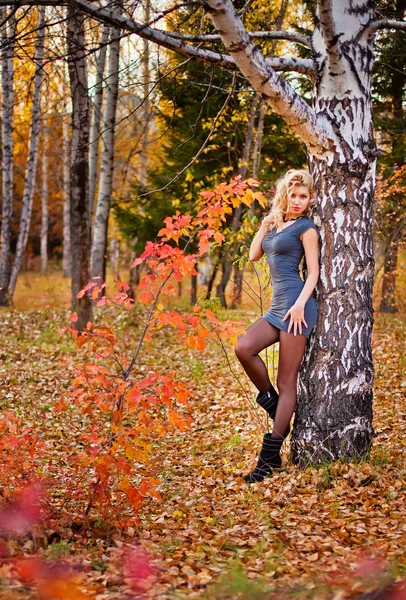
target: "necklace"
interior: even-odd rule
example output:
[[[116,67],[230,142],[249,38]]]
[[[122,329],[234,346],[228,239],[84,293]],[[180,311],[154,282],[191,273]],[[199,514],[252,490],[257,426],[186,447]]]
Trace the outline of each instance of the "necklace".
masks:
[[[299,219],[303,217],[303,215],[302,215],[298,217],[287,218],[283,217],[283,222],[285,222],[294,221]]]

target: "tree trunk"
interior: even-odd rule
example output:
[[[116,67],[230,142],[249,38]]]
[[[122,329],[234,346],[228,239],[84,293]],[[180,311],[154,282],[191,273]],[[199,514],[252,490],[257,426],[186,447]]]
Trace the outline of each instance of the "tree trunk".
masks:
[[[150,102],[149,98],[150,86],[150,53],[148,40],[143,39],[142,66],[142,75],[144,95],[144,99],[142,109],[143,132],[138,177],[139,184],[144,187],[147,185],[148,165],[149,122],[150,116]],[[129,281],[132,297],[134,297],[134,288],[139,282],[139,267],[131,267],[136,257],[136,253],[133,253],[130,269]],[[144,7],[144,23],[148,23],[150,19],[150,0],[145,0]]]
[[[90,230],[88,184],[89,166],[88,159],[89,137],[89,102],[84,37],[84,17],[71,1],[68,11],[68,18],[67,37],[69,60],[69,72],[72,100],[72,158],[70,179],[71,183],[70,192],[70,207],[72,262],[72,311],[77,313],[78,318],[74,325],[80,332],[92,318],[92,308],[90,299],[86,294],[80,301],[76,295],[90,280]]]
[[[111,270],[115,279],[120,279],[119,274],[119,269],[120,247],[120,243],[117,237],[112,237],[110,245],[110,258]]]
[[[398,220],[393,218],[394,214],[389,220],[389,244],[384,259],[384,268],[380,311],[386,313],[396,313],[396,274],[400,236],[397,230]],[[403,102],[405,82],[405,75],[403,71],[403,61],[398,59],[391,70],[391,84],[393,115],[396,124],[398,122],[400,132],[404,129],[404,117]],[[394,135],[392,139],[392,150],[393,158],[399,168],[405,163],[405,140],[404,135]],[[406,0],[396,0],[396,18],[403,20],[406,8]],[[401,49],[401,40],[397,40],[400,47]],[[394,201],[395,207],[397,203],[395,196]]]
[[[395,302],[397,265],[398,261],[398,256],[399,240],[395,239],[390,241],[389,246],[385,254],[384,261],[384,268],[382,286],[382,293],[380,307],[380,311],[386,313],[394,313],[397,311]]]
[[[89,207],[90,223],[92,220],[94,207],[97,179],[97,174],[99,151],[99,144],[100,126],[102,114],[103,83],[108,43],[111,27],[104,25],[100,41],[100,48],[96,66],[96,80],[94,88],[94,95],[92,115],[92,122],[90,132],[89,165]]]
[[[45,5],[39,8],[39,21],[36,46],[35,60],[36,66],[34,80],[34,86],[32,106],[32,117],[28,156],[26,170],[18,239],[14,261],[11,273],[9,288],[9,297],[13,297],[19,272],[21,265],[24,252],[27,244],[31,220],[39,147],[39,138],[41,123],[41,114],[40,93],[44,75],[43,70],[44,38]]]
[[[221,261],[220,262],[220,258],[213,266],[213,270],[207,285],[206,298],[204,299],[208,300],[210,298],[216,275]]]
[[[233,269],[234,273],[233,292],[232,308],[236,308],[241,305],[242,297],[243,280],[244,268],[240,268],[234,263]]]
[[[358,459],[369,450],[373,434],[372,421],[372,384],[374,375],[371,348],[373,317],[372,297],[374,269],[373,238],[373,202],[375,182],[375,160],[372,156],[366,163],[360,160],[343,164],[337,158],[332,165],[312,157],[310,164],[317,191],[316,223],[321,224],[320,276],[317,293],[319,312],[317,324],[311,335],[301,367],[299,381],[299,393],[292,444],[292,460],[298,464],[319,463],[340,458]],[[370,106],[356,98],[351,102],[337,100],[330,103],[330,109],[342,115],[348,125],[352,123],[355,131],[357,125],[353,120],[357,115],[364,123],[369,121],[372,142],[372,121],[368,117]]]
[[[48,223],[49,219],[48,200],[48,167],[47,162],[48,158],[47,153],[48,129],[48,118],[44,117],[43,121],[42,142],[42,179],[41,202],[41,207],[42,209],[41,216],[41,272],[44,276],[47,272],[48,262]]]
[[[112,40],[109,50],[108,71],[106,79],[106,98],[103,119],[102,148],[100,178],[96,212],[94,224],[91,260],[91,269],[92,277],[98,277],[105,281],[107,242],[107,231],[113,185],[114,153],[114,147],[116,112],[118,93],[118,71],[119,65],[120,33],[119,29],[112,29]]]
[[[142,111],[143,133],[142,140],[142,144],[140,156],[140,166],[138,178],[141,185],[146,187],[148,168],[148,153],[149,131],[150,107],[149,93],[150,89],[149,48],[149,44],[148,40],[144,39],[142,41],[143,49],[141,63],[142,61],[142,72],[143,94],[144,97]],[[150,18],[150,0],[145,0],[144,7],[144,22],[149,24]]]
[[[256,179],[258,178],[258,175],[260,164],[261,155],[262,139],[264,125],[265,109],[265,102],[261,99],[259,111],[258,127],[256,132],[253,152],[253,156],[252,177]]]
[[[63,164],[62,170],[63,186],[63,267],[63,277],[67,278],[71,277],[72,270],[71,267],[71,236],[70,213],[70,176],[71,152],[69,134],[69,127],[66,100],[64,95],[63,105],[62,126],[63,141],[62,142]]]
[[[191,278],[191,294],[190,298],[191,302],[191,306],[194,306],[197,302],[197,275],[192,275]]]
[[[14,80],[14,67],[13,62],[15,30],[16,22],[13,16],[8,23],[3,21],[7,18],[8,9],[3,7],[0,11],[0,18],[3,22],[1,38],[2,46],[1,54],[2,74],[2,114],[1,125],[2,147],[2,214],[0,260],[0,305],[7,305],[9,301],[8,293],[11,271],[11,223],[13,211],[13,154],[14,150],[13,133]]]

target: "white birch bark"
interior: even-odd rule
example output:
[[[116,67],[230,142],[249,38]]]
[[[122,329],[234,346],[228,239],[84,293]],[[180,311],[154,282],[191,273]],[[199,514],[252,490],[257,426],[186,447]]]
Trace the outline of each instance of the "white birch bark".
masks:
[[[14,50],[15,20],[12,16],[10,21],[3,24],[1,35],[2,95],[1,106],[2,112],[1,125],[2,147],[2,216],[0,258],[0,305],[6,305],[9,301],[8,292],[11,270],[11,222],[13,211],[13,168],[14,164],[13,157],[14,150],[13,133],[14,80],[14,69],[13,60]],[[5,8],[0,10],[0,20],[5,20],[9,11]]]
[[[41,198],[41,232],[40,239],[41,261],[41,272],[44,276],[47,272],[48,264],[48,225],[49,219],[48,196],[48,155],[47,151],[48,137],[48,118],[46,115],[43,119],[42,140],[42,175]]]
[[[333,123],[341,142],[333,156],[333,160],[323,161],[310,154],[310,165],[318,191],[314,219],[320,226],[320,278],[317,291],[319,308],[319,318],[302,364],[299,387],[300,391],[293,444],[293,461],[300,463],[345,457],[360,457],[368,450],[373,436],[372,421],[372,384],[374,375],[372,360],[371,343],[373,319],[372,296],[374,269],[373,238],[373,202],[375,183],[376,148],[373,131],[371,93],[372,48],[370,38],[359,38],[359,33],[372,18],[372,9],[366,0],[353,7],[350,0],[332,3],[331,14],[334,21],[334,35],[340,39],[339,70],[335,48],[332,59],[329,55],[330,42],[326,32],[327,24],[321,25],[313,37],[319,68],[314,101],[316,113],[321,113]]]
[[[110,26],[104,25],[100,41],[100,48],[96,66],[96,80],[94,88],[94,97],[92,105],[92,122],[90,132],[89,163],[89,191],[90,221],[92,221],[97,183],[97,171],[99,155],[99,147],[100,125],[102,115],[103,83],[107,50],[107,46],[110,33]]]
[[[31,126],[28,156],[26,170],[18,239],[14,261],[11,273],[9,288],[9,295],[12,299],[14,293],[17,280],[28,238],[31,219],[39,146],[39,136],[41,124],[41,114],[40,95],[44,74],[43,67],[44,41],[45,5],[39,8],[39,25],[36,44],[35,61],[36,66],[34,80],[34,89],[33,93]]]
[[[149,95],[150,91],[149,46],[149,41],[144,38],[143,41],[142,66],[142,77],[144,96],[142,116],[143,128],[142,146],[140,156],[139,183],[143,186],[145,186],[147,182],[148,160],[149,125],[150,113],[150,104]],[[144,22],[147,23],[150,21],[150,0],[145,0],[144,11]]]
[[[93,231],[93,236],[91,258],[91,271],[92,277],[99,277],[104,280],[105,276],[106,253],[107,249],[107,232],[113,184],[114,152],[116,112],[118,93],[118,76],[120,41],[120,30],[112,29],[111,35],[113,40],[110,45],[106,81],[106,96],[103,115],[103,130],[101,138],[102,142],[101,163],[98,196]]]

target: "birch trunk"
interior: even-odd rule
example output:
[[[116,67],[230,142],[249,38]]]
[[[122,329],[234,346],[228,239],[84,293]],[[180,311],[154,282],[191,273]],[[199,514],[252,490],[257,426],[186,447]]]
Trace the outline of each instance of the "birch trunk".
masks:
[[[149,97],[150,89],[150,54],[149,43],[147,39],[143,39],[142,70],[142,75],[144,94],[144,101],[143,105],[142,118],[144,126],[142,140],[142,145],[140,155],[140,162],[138,178],[139,184],[144,187],[147,185],[148,163],[149,124],[150,114],[150,101]],[[129,283],[132,295],[134,298],[134,287],[138,284],[139,278],[139,267],[132,266],[137,256],[134,251],[132,254],[129,279]],[[147,23],[150,21],[150,0],[145,0],[144,9],[144,22]]]
[[[15,30],[15,21],[14,16],[8,23],[4,22],[1,36],[2,48],[1,53],[2,75],[2,114],[1,125],[2,147],[2,214],[0,260],[0,305],[7,305],[9,301],[8,293],[11,271],[11,222],[13,211],[13,154],[14,150],[13,133],[14,80],[14,67],[13,62]],[[3,7],[0,11],[0,18],[3,22],[7,16],[8,9]]]
[[[94,95],[92,115],[92,123],[90,131],[89,166],[89,191],[90,221],[92,221],[97,183],[97,172],[99,153],[99,146],[100,126],[102,114],[103,84],[104,75],[108,41],[110,33],[110,27],[105,25],[101,36],[99,53],[96,68],[96,80],[94,88]]]
[[[76,295],[90,281],[90,230],[89,207],[89,161],[88,157],[89,139],[89,102],[84,37],[84,18],[72,2],[68,9],[68,18],[67,39],[69,59],[69,72],[72,100],[72,159],[70,177],[71,182],[70,191],[70,209],[72,260],[72,311],[77,313],[79,319],[73,324],[79,331],[83,329],[88,321],[92,320],[92,308],[90,299],[86,294],[80,301]]]
[[[293,462],[303,465],[343,458],[356,460],[369,451],[374,431],[372,427],[372,386],[374,375],[372,359],[372,337],[373,315],[372,297],[374,272],[373,233],[373,205],[375,185],[376,147],[373,130],[371,92],[371,73],[373,56],[370,38],[357,35],[372,17],[372,11],[367,1],[356,9],[346,0],[343,7],[335,4],[333,40],[340,39],[341,47],[326,61],[326,48],[329,44],[328,33],[315,30],[314,47],[319,50],[319,72],[314,103],[317,115],[322,115],[335,124],[340,142],[326,161],[310,154],[309,162],[317,190],[317,203],[313,220],[320,225],[320,276],[317,292],[319,311],[318,322],[311,336],[301,368],[299,383],[299,395],[292,446]]]
[[[148,163],[149,122],[150,114],[150,104],[149,95],[150,91],[149,46],[149,41],[143,38],[142,71],[142,77],[144,94],[143,109],[143,127],[142,146],[140,156],[139,182],[142,186],[146,186],[147,181]],[[144,22],[149,24],[150,18],[150,0],[145,0],[144,9]]]
[[[31,218],[38,157],[39,143],[39,138],[41,123],[41,114],[40,95],[43,79],[44,32],[45,14],[46,7],[42,6],[38,8],[39,14],[39,25],[36,44],[35,61],[36,66],[34,80],[34,87],[32,105],[32,115],[28,157],[27,162],[21,212],[19,232],[15,256],[10,278],[9,291],[10,299],[14,294],[16,284],[28,238]]]
[[[48,224],[49,220],[48,199],[48,167],[47,162],[48,158],[47,153],[48,131],[48,118],[44,117],[43,122],[42,143],[43,141],[42,152],[42,178],[41,201],[41,242],[41,272],[44,276],[47,272],[48,262]]]
[[[112,29],[112,41],[109,49],[108,70],[106,80],[106,98],[103,117],[102,150],[99,187],[93,233],[91,260],[91,269],[92,277],[98,277],[105,281],[106,261],[108,220],[110,211],[113,182],[114,156],[114,147],[116,112],[118,93],[118,70],[119,66],[120,30]]]
[[[69,133],[69,116],[67,112],[66,100],[64,95],[63,105],[62,126],[63,142],[62,140],[63,163],[62,173],[63,183],[63,277],[67,278],[71,277],[71,252],[70,197],[70,173],[71,153]]]

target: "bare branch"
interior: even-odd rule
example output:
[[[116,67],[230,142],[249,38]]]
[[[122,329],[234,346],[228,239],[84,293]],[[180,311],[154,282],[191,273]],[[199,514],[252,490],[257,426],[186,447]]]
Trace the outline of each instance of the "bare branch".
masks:
[[[313,154],[324,155],[331,150],[333,145],[338,141],[328,120],[322,116],[317,116],[315,112],[293,88],[271,68],[265,58],[254,44],[237,14],[231,0],[206,0],[207,10],[215,27],[219,31],[222,41],[240,69],[256,91],[270,104],[274,111],[282,117],[302,139]]]
[[[307,76],[311,77],[315,75],[317,71],[315,62],[311,59],[289,58],[275,57],[277,58],[269,58],[265,59],[265,62],[268,67],[275,71],[282,72],[295,72],[307,75]]]
[[[341,49],[339,40],[340,36],[337,32],[333,12],[333,0],[318,0],[317,5],[317,13],[319,20],[319,28],[325,44],[326,52],[330,72],[334,74],[342,74],[343,70]]]
[[[383,20],[373,21],[364,28],[361,33],[363,35],[367,34],[368,35],[373,34],[377,31],[381,29],[387,29],[406,30],[406,21],[400,21],[393,19],[381,19]]]
[[[311,39],[307,36],[295,32],[283,31],[256,31],[252,32],[248,32],[249,36],[254,39],[270,39],[291,41],[305,46],[311,48]],[[186,41],[195,42],[208,42],[220,40],[221,38],[219,34],[197,35],[187,34],[183,34],[175,32],[168,32],[168,36]]]
[[[84,12],[95,19],[138,35],[143,38],[156,43],[185,57],[199,61],[213,64],[220,67],[232,70],[239,69],[232,56],[192,46],[169,32],[151,28],[147,25],[139,23],[113,10],[94,5],[86,0],[74,0],[75,4]],[[293,72],[313,76],[315,72],[315,65],[312,59],[288,58],[268,58],[265,63],[274,71]],[[25,3],[30,4],[45,4],[44,0],[22,0],[13,3],[8,0],[6,5],[19,6]],[[0,0],[0,5],[6,0]]]

